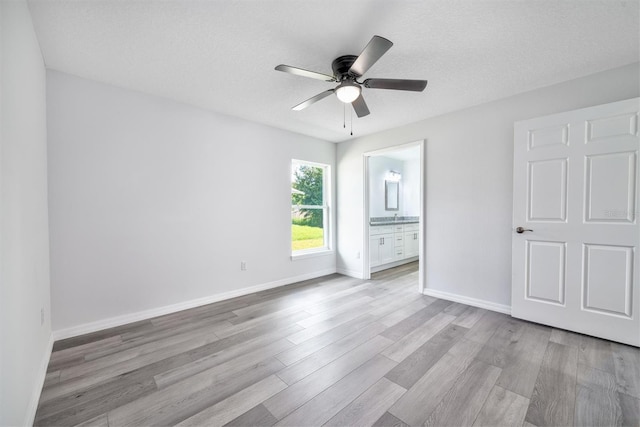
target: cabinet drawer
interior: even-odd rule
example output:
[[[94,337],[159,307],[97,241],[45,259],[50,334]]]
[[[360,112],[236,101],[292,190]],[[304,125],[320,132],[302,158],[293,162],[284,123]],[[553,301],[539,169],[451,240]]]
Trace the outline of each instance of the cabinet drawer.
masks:
[[[419,223],[414,223],[416,224],[405,224],[404,226],[404,230],[405,232],[412,231],[419,231]]]
[[[402,233],[404,230],[404,226],[402,224],[398,224],[393,226],[394,228],[394,232],[398,233]]]
[[[396,247],[395,250],[395,259],[403,259],[404,257],[404,251],[403,247]]]
[[[394,231],[394,226],[390,225],[386,225],[384,226],[370,226],[370,235],[377,235],[382,234],[393,233]]]
[[[396,247],[405,245],[404,244],[404,235],[401,233],[395,233],[394,236],[395,245]]]

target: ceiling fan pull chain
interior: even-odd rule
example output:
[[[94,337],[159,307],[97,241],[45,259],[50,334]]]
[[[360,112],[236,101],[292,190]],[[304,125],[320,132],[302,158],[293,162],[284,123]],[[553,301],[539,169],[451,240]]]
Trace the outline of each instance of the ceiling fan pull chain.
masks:
[[[351,126],[351,130],[350,134],[352,137],[353,133],[353,112],[354,111],[350,110],[350,116]]]
[[[343,104],[343,128],[346,129],[346,104]]]

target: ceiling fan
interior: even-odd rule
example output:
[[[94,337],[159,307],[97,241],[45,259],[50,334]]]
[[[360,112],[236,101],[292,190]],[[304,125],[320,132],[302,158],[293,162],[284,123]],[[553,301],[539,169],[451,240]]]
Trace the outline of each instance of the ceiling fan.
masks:
[[[426,80],[387,79],[377,78],[371,78],[361,81],[357,80],[391,48],[392,42],[375,34],[359,56],[351,55],[344,55],[337,58],[332,62],[333,75],[329,75],[282,64],[274,68],[276,70],[300,76],[331,82],[339,83],[335,88],[327,90],[291,108],[298,111],[306,108],[334,93],[340,101],[346,104],[351,103],[358,117],[367,116],[370,112],[362,95],[362,87],[374,89],[386,89],[422,92],[428,84]]]

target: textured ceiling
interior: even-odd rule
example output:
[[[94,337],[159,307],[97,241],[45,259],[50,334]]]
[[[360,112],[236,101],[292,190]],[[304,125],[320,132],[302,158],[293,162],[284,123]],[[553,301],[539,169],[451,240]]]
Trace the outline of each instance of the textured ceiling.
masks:
[[[331,61],[342,54],[358,54],[374,34],[389,38],[395,45],[364,77],[429,79],[425,93],[364,89],[364,95],[372,114],[360,120],[353,114],[354,137],[368,134],[492,100],[639,61],[639,1],[606,0],[494,1],[478,0],[414,1],[234,0],[206,1],[178,0],[138,1],[102,0],[30,0],[29,4],[47,68],[196,105],[207,109],[336,142],[352,138],[343,127],[343,106],[333,95],[299,113],[289,108],[333,85],[272,70],[281,63],[331,74]]]

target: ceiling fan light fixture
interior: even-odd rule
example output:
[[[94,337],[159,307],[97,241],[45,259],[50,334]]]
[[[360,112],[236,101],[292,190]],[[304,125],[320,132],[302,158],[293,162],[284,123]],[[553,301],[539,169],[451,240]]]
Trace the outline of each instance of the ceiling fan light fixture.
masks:
[[[340,101],[344,103],[351,103],[359,97],[361,93],[361,86],[351,81],[343,81],[335,90],[335,94]]]

